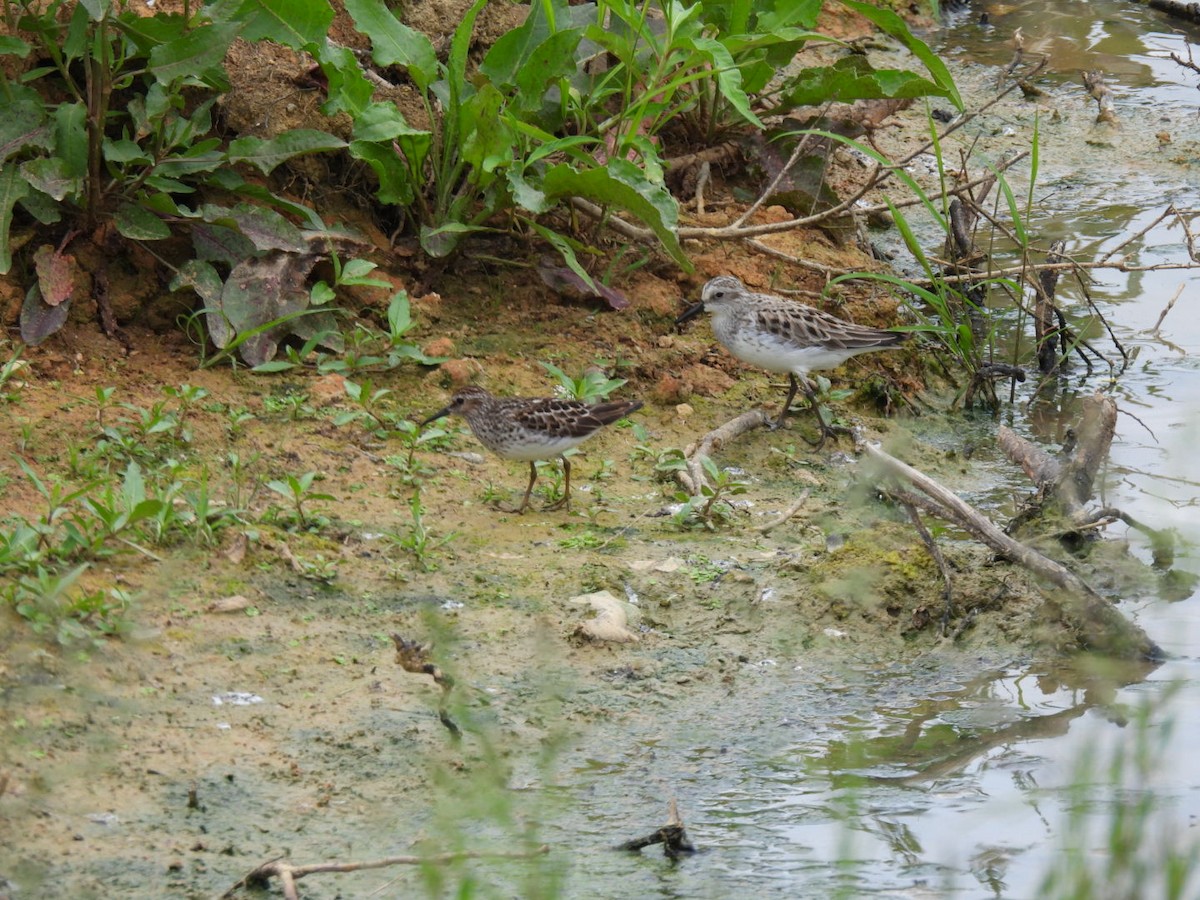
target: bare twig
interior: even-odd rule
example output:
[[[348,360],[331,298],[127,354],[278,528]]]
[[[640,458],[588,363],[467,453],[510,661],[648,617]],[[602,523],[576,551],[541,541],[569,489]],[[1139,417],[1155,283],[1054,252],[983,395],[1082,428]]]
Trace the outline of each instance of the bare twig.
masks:
[[[676,473],[681,484],[692,496],[696,496],[707,482],[704,477],[701,460],[705,457],[711,457],[715,451],[742,434],[755,428],[771,425],[771,419],[763,410],[755,409],[741,414],[723,425],[707,433],[696,443],[685,449],[687,468]]]
[[[888,494],[896,499],[904,508],[942,576],[944,587],[943,593],[944,605],[940,628],[940,636],[945,636],[953,606],[951,577],[947,563],[937,544],[921,519],[910,492],[899,490],[889,490]]]
[[[805,489],[792,505],[787,508],[781,515],[767,523],[758,527],[758,532],[765,535],[790,519],[804,506],[811,493],[811,489]]]
[[[263,863],[245,876],[222,895],[222,900],[230,900],[244,887],[261,889],[266,887],[272,877],[279,877],[286,900],[300,900],[295,882],[307,875],[328,872],[349,872],[403,865],[444,864],[470,859],[526,859],[549,853],[548,844],[524,851],[464,851],[424,856],[412,855],[388,857],[377,860],[350,862],[333,862],[296,866],[279,858]]]
[[[442,696],[438,711],[439,719],[455,741],[461,739],[462,731],[450,717],[447,707],[449,695],[455,683],[453,678],[445,673],[436,665],[430,661],[430,647],[417,641],[405,639],[400,634],[392,634],[393,640],[396,650],[396,663],[409,673],[430,675],[442,689]]]
[[[1152,334],[1157,335],[1165,318],[1175,305],[1184,290],[1185,285],[1181,283],[1177,290],[1164,309],[1163,309],[1151,330]]]
[[[939,510],[939,515],[959,525],[1001,555],[1017,563],[1062,589],[1063,593],[1054,598],[1071,617],[1071,625],[1079,631],[1078,638],[1082,646],[1126,658],[1133,657],[1154,660],[1162,659],[1162,651],[1139,627],[1125,619],[1084,581],[1068,569],[1012,538],[951,491],[921,472],[893,457],[856,434],[857,447],[891,475],[906,480],[928,497]]]

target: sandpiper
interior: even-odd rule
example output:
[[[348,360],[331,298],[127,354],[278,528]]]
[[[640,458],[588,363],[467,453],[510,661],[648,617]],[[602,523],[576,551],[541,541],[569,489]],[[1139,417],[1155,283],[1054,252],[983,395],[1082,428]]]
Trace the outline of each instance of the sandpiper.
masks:
[[[537,474],[535,461],[560,457],[564,467],[564,493],[560,499],[545,508],[549,511],[570,506],[570,462],[564,454],[598,432],[603,426],[611,424],[641,408],[642,401],[610,401],[592,404],[581,401],[555,398],[496,398],[483,388],[471,385],[458,389],[448,405],[422,422],[421,427],[448,414],[456,414],[465,417],[474,435],[485,447],[504,459],[530,461],[530,479],[521,505],[513,511],[522,515],[528,506]]]
[[[712,313],[711,325],[716,338],[738,359],[772,372],[788,372],[790,385],[788,395],[773,428],[780,427],[799,387],[803,388],[820,425],[821,437],[811,444],[819,448],[835,430],[822,417],[814,387],[806,376],[810,371],[837,367],[855,355],[896,347],[910,336],[906,333],[873,328],[842,320],[820,310],[775,295],[751,292],[734,276],[718,276],[708,281],[702,291],[701,300],[678,317],[676,324],[682,324],[705,310]]]

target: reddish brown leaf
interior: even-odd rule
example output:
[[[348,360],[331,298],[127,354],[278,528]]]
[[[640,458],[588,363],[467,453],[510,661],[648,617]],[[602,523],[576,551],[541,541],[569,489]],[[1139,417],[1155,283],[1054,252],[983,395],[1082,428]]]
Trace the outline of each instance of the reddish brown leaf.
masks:
[[[47,306],[55,307],[71,299],[74,289],[74,276],[75,261],[73,256],[59,253],[49,244],[38,247],[34,254],[34,261],[42,300]]]

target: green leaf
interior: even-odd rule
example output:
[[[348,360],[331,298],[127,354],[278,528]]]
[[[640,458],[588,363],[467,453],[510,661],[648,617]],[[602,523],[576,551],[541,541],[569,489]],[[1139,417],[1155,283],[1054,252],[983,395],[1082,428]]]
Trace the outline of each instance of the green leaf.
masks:
[[[117,229],[123,236],[135,240],[161,240],[171,236],[170,228],[158,216],[146,209],[131,203],[122,203],[117,209],[114,219]]]
[[[486,84],[464,104],[462,115],[462,132],[464,139],[461,151],[462,159],[474,169],[474,179],[478,184],[480,172],[491,174],[497,167],[512,162],[516,135],[501,114],[505,99],[492,84]]]
[[[290,370],[295,368],[295,364],[284,360],[273,360],[252,367],[251,371],[257,374],[271,374]]]
[[[343,111],[355,118],[370,104],[375,88],[367,79],[352,49],[327,42],[316,48],[315,56],[328,83],[328,99],[321,107],[323,113],[330,116]]]
[[[242,203],[230,208],[208,204],[201,206],[199,212],[205,221],[234,228],[251,241],[257,250],[282,250],[295,253],[303,253],[309,249],[309,245],[298,228],[281,215],[273,210],[250,204]]]
[[[508,170],[506,174],[508,186],[514,202],[518,207],[531,213],[538,214],[545,212],[553,205],[547,199],[545,193],[527,180],[524,173],[513,167]]]
[[[294,129],[270,139],[248,137],[235,140],[229,145],[228,156],[230,163],[247,162],[255,166],[264,174],[269,174],[279,165],[289,159],[303,154],[340,149],[347,146],[345,141],[329,133],[313,129]]]
[[[319,45],[324,43],[334,16],[334,12],[327,0],[245,0],[234,19],[246,22],[241,36],[250,42],[266,39],[282,44],[296,50],[304,49],[309,44]]]
[[[529,223],[534,230],[556,249],[570,270],[577,276],[594,292],[599,293],[596,285],[591,276],[582,266],[579,262],[570,241],[562,235],[555,231],[531,220]],[[551,368],[549,364],[543,363],[546,367]]]
[[[888,9],[880,8],[858,0],[841,0],[842,4],[858,13],[889,34],[901,41],[926,67],[932,76],[938,89],[935,94],[947,97],[959,111],[964,110],[964,105],[945,63],[923,42],[912,34],[907,25],[897,14]]]
[[[35,89],[23,85],[9,84],[7,88],[7,100],[3,114],[0,118],[0,161],[7,160],[28,146],[47,147],[48,135],[43,127],[46,121],[45,109],[41,97]]]
[[[216,270],[210,263],[193,258],[180,266],[169,286],[173,292],[189,286],[200,296],[210,337],[217,348],[222,349],[226,347],[233,336],[233,331],[227,318],[221,310],[220,304],[223,282]]]
[[[948,92],[939,86],[912,72],[896,70],[874,70],[862,56],[850,56],[837,61],[833,66],[805,69],[780,97],[786,107],[820,105],[831,100],[850,102],[861,99],[900,98],[913,98],[925,96],[949,96]]]
[[[760,33],[776,33],[786,27],[793,26],[809,29],[815,28],[825,0],[785,0],[775,4],[774,10],[758,13],[755,23],[755,30]]]
[[[47,195],[38,191],[31,191],[19,201],[23,209],[36,219],[40,223],[46,225],[55,224],[63,220],[60,205]]]
[[[82,177],[87,170],[88,141],[86,127],[87,110],[83,102],[60,104],[54,114],[55,154],[63,163],[63,172],[70,177]]]
[[[380,184],[375,195],[381,203],[407,206],[415,201],[415,188],[408,168],[403,158],[389,145],[355,140],[350,145],[351,156],[367,163],[375,173]]]
[[[698,36],[680,43],[689,46],[711,60],[721,94],[726,101],[746,120],[758,128],[762,128],[763,124],[751,109],[749,99],[743,89],[741,73],[728,49],[719,41],[708,37]]]
[[[352,17],[358,30],[370,36],[373,62],[382,66],[398,65],[404,67],[419,89],[424,93],[438,77],[440,68],[435,51],[428,37],[397,20],[381,0],[345,0],[345,9]]]
[[[10,233],[14,205],[27,196],[30,190],[29,185],[15,165],[5,164],[0,169],[0,275],[5,275],[10,271],[12,264]]]
[[[21,58],[26,58],[29,54],[32,48],[30,44],[23,40],[15,37],[5,35],[0,37],[0,56],[15,56]]]
[[[576,196],[586,198],[603,206],[614,207],[631,213],[653,230],[663,246],[676,262],[688,272],[693,271],[693,267],[680,246],[676,232],[677,208],[675,201],[663,186],[647,180],[641,170],[631,162],[621,159],[611,159],[605,168],[590,169],[580,172],[565,163],[554,166],[547,171],[542,185],[548,199],[555,200]]]
[[[245,259],[254,255],[255,251],[252,243],[236,229],[217,225],[198,224],[192,228],[192,238],[196,256],[199,260],[220,262],[232,267]]]
[[[143,148],[134,141],[126,139],[114,140],[105,139],[103,143],[103,157],[108,162],[121,165],[133,162],[147,164],[152,161]]]
[[[47,157],[28,161],[19,166],[19,171],[32,187],[60,202],[69,194],[78,195],[82,189],[82,178],[68,172],[65,161],[58,157]]]
[[[420,230],[420,243],[425,252],[436,258],[448,256],[457,246],[461,238],[467,234],[487,230],[483,227],[460,222],[449,222],[437,227],[422,226]]]
[[[221,25],[203,25],[166,44],[161,44],[151,49],[148,69],[160,84],[167,85],[184,79],[203,78],[210,70],[219,69],[228,50],[241,29],[239,24],[229,23]]]
[[[37,282],[34,282],[27,291],[20,315],[20,332],[22,340],[31,346],[36,346],[61,328],[66,321],[71,305],[69,299],[52,307],[43,301]]]

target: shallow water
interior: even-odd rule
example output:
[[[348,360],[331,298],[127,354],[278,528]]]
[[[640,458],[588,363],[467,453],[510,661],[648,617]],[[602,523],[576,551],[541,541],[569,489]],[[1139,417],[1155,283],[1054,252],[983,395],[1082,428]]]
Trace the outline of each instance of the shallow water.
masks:
[[[29,827],[60,836],[52,854],[0,872],[24,881],[22,896],[216,896],[252,866],[282,853],[300,863],[409,853],[423,836],[431,847],[512,845],[525,828],[553,847],[543,863],[485,861],[473,866],[478,896],[659,897],[1034,897],[1073,833],[1097,865],[1109,847],[1104,831],[1119,804],[1148,795],[1155,803],[1146,836],[1170,842],[1200,816],[1200,777],[1192,760],[1200,735],[1200,605],[1187,589],[1168,602],[1150,577],[1121,604],[1173,657],[1155,671],[1050,670],[951,650],[913,658],[835,634],[815,650],[797,636],[750,632],[766,646],[715,661],[720,640],[654,643],[642,656],[589,647],[587,676],[558,683],[524,631],[504,636],[520,649],[492,683],[475,686],[470,714],[512,741],[486,757],[472,735],[461,754],[443,739],[428,678],[393,674],[388,634],[421,608],[462,608],[487,626],[488,592],[537,619],[548,614],[521,581],[478,570],[407,585],[327,591],[269,575],[262,618],[200,618],[193,583],[204,561],[180,559],[162,574],[166,634],[118,647],[100,663],[120,690],[91,688],[53,670],[13,694],[28,732],[52,728],[65,734],[25,795]],[[1200,206],[1198,91],[1164,54],[1180,43],[1156,13],[1124,3],[1010,4],[985,31],[964,13],[942,39],[976,105],[1011,55],[1010,33],[1021,26],[1033,51],[1052,52],[1033,229],[1040,244],[1061,236],[1080,260],[1104,253],[1151,221],[1167,203]],[[1200,396],[1198,277],[1182,271],[1127,273],[1097,272],[1091,295],[1135,358],[1114,388],[1124,409],[1106,483],[1106,501],[1152,524],[1182,532],[1177,567],[1200,572],[1193,442]],[[974,442],[968,499],[992,509],[1029,490],[1020,473],[988,448],[996,422],[974,415],[948,435],[932,417],[907,423],[919,441],[944,449]],[[525,557],[530,568],[569,531],[530,520],[501,527],[489,516],[488,543],[464,544],[465,555]],[[408,868],[305,879],[304,897],[414,896],[420,877]],[[705,554],[716,562],[751,558],[760,548],[742,531],[716,536],[654,533],[646,556]],[[674,797],[700,853],[673,864],[652,848],[630,857],[610,847],[661,826]],[[996,156],[1032,131],[1035,106],[1013,99],[974,125]],[[1079,67],[1105,69],[1123,126],[1115,136],[1094,127],[1094,106],[1077,84]],[[1142,734],[1154,749],[1150,765],[1126,769],[1122,780],[1080,775],[1081,760],[1092,752],[1102,767]],[[1181,232],[1160,225],[1131,249],[1141,263],[1181,258]],[[529,744],[553,738],[559,693],[572,695],[566,742],[544,767]],[[1108,384],[1075,371],[1064,384],[1063,422],[1071,418],[1072,398]],[[594,577],[581,555],[562,553],[571,578],[536,586],[544,593]],[[74,789],[80,772],[121,773],[120,787]],[[1021,432],[1042,434],[1027,417],[1024,393],[1003,419]],[[1108,532],[1148,563],[1150,550],[1140,535],[1117,526]],[[253,689],[265,703],[215,706],[212,696]],[[1088,317],[1076,287],[1059,288],[1075,323]],[[685,583],[691,614],[719,592]],[[1185,289],[1157,335],[1148,333],[1180,283]],[[1134,890],[1113,896],[1158,896],[1152,873]],[[31,736],[15,748],[24,755],[43,751]],[[1135,723],[1141,704],[1153,707],[1145,727]],[[453,775],[430,789],[441,762]],[[497,649],[482,640],[462,655]],[[644,503],[662,502],[652,485]]]
[[[677,796],[702,854],[673,865],[647,850],[639,861],[608,853],[574,860],[567,895],[592,897],[601,882],[606,896],[720,896],[1039,897],[1048,870],[1065,864],[1067,846],[1081,848],[1104,896],[1162,896],[1163,857],[1200,817],[1200,774],[1193,761],[1200,738],[1200,604],[1191,586],[1174,593],[1142,589],[1121,604],[1172,657],[1152,673],[989,669],[986,661],[934,656],[908,666],[865,663],[859,670],[831,669],[800,659],[750,661],[728,706],[687,721],[674,721],[669,709],[602,755],[589,745],[595,768],[572,771],[573,797],[587,808],[596,840],[639,829],[628,822],[629,809],[643,809],[648,832],[669,796]],[[962,70],[960,85],[978,103],[1012,55],[1011,34],[1022,28],[1027,56],[1048,53],[1051,63],[1039,82],[1059,116],[1040,113],[1041,153],[1031,230],[1040,246],[1061,237],[1076,260],[1096,259],[1147,226],[1168,206],[1200,208],[1200,95],[1197,79],[1168,59],[1171,50],[1187,56],[1178,26],[1144,6],[1107,2],[990,4],[992,27],[979,27],[977,4],[956,15],[937,44]],[[1113,390],[1122,409],[1105,484],[1105,501],[1158,528],[1176,528],[1181,539],[1175,566],[1200,573],[1200,475],[1192,448],[1200,432],[1200,274],[1184,270],[1128,273],[1094,272],[1090,295],[1132,358]],[[1113,818],[1139,798],[1149,798],[1152,808],[1131,883],[1104,872]],[[1181,229],[1164,221],[1122,251],[1139,265],[1187,261]],[[971,127],[984,135],[1031,135],[1033,104],[1005,103]],[[1079,69],[1104,70],[1121,124],[1115,132],[1094,124],[1095,106],[1079,84]],[[1109,386],[1106,374],[1086,378],[1078,365],[1062,386],[1067,420],[1075,398]],[[1064,278],[1059,293],[1075,323],[1089,318],[1079,288]],[[1128,540],[1137,558],[1150,562],[1148,543],[1137,531],[1110,527],[1108,540]],[[1006,422],[1027,435],[1036,431],[1024,413],[1032,378]],[[1183,291],[1156,333],[1155,323],[1179,288]]]

